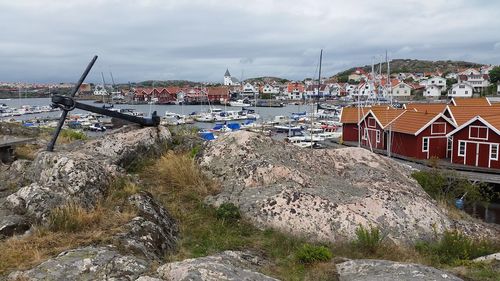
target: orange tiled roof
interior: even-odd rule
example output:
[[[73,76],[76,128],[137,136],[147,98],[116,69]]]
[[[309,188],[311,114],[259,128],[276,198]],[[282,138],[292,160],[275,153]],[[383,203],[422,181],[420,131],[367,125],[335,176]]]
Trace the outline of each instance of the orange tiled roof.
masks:
[[[489,106],[491,105],[487,98],[483,97],[484,98],[453,98],[452,100],[452,104],[456,106]]]
[[[425,113],[425,112],[432,113],[443,113],[446,107],[448,105],[444,103],[411,103],[406,105],[406,109]]]
[[[458,126],[460,126],[476,116],[481,116],[500,115],[500,106],[448,106],[449,110],[451,113],[452,117]]]
[[[390,126],[391,131],[409,134],[415,134],[423,127],[439,114],[439,113],[407,111],[406,111],[392,122]]]
[[[375,116],[384,127],[386,125],[405,110],[400,109],[396,109],[385,105],[375,105],[371,107],[360,107],[359,112],[360,118],[362,118],[371,111],[372,111]],[[342,110],[340,122],[348,124],[354,124],[358,123],[358,107],[344,107]]]
[[[373,108],[372,111],[375,116],[380,123],[381,123],[382,127],[384,127],[391,122],[400,115],[406,111],[404,109],[386,108],[385,109]]]
[[[489,123],[498,130],[500,130],[500,114],[494,114],[496,115],[481,116],[483,119]]]

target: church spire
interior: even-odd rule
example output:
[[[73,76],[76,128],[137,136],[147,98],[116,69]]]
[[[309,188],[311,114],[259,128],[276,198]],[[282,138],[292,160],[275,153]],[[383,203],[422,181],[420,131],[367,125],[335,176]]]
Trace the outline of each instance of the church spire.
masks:
[[[226,77],[230,77],[231,76],[227,68],[226,71],[224,75]]]

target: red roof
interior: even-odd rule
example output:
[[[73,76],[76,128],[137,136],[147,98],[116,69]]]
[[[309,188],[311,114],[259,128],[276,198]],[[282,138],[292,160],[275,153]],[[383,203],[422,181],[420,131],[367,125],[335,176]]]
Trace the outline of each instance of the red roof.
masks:
[[[287,86],[287,91],[290,92],[294,92],[292,91],[296,90],[300,92],[304,92],[304,85],[300,83],[296,82],[289,82]]]

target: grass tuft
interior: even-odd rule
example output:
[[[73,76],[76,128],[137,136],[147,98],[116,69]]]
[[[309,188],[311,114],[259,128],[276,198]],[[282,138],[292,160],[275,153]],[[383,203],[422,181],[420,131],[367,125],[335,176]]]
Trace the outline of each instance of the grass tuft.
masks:
[[[375,253],[381,248],[382,244],[383,237],[381,236],[380,231],[377,227],[370,226],[369,228],[366,228],[361,225],[356,229],[356,235],[357,239],[353,243],[361,250],[370,253]]]
[[[494,243],[486,241],[476,241],[457,231],[446,231],[439,240],[431,242],[420,242],[416,244],[417,251],[428,256],[433,263],[448,265],[458,265],[465,261],[471,260],[475,258],[493,253],[500,250],[499,245],[495,245]]]
[[[333,255],[330,249],[324,246],[317,246],[306,243],[302,247],[297,250],[296,257],[299,262],[306,264],[310,264],[312,263],[330,261]]]

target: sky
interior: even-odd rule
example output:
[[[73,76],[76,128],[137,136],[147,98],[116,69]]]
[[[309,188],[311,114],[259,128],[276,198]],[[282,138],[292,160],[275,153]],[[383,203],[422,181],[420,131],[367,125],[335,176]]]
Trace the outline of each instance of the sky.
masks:
[[[116,83],[150,80],[184,80],[214,82],[222,82],[226,67],[237,79],[264,76],[275,76],[295,80],[317,76],[320,50],[323,49],[322,76],[331,76],[350,67],[369,64],[383,60],[387,49],[390,59],[401,58],[436,60],[462,60],[487,64],[500,64],[500,1],[486,0],[306,0],[72,0],[0,0],[0,81],[40,82],[76,82],[94,54],[100,56],[86,81],[100,83],[102,71],[108,84],[111,71]]]

